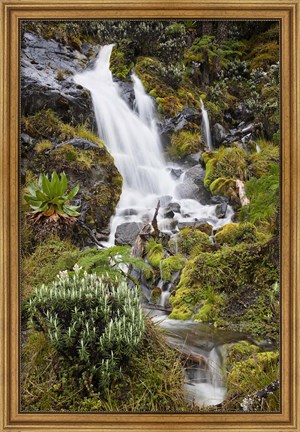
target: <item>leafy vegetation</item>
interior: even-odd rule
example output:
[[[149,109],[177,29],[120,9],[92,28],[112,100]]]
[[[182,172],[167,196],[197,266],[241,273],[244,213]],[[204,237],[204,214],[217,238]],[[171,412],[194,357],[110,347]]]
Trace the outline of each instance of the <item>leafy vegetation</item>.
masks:
[[[100,391],[110,384],[128,357],[135,351],[143,336],[144,330],[144,318],[136,288],[129,290],[125,282],[119,280],[113,281],[104,276],[100,277],[95,274],[82,273],[79,266],[75,264],[73,277],[66,271],[60,272],[57,276],[56,280],[48,285],[43,285],[37,289],[26,305],[26,311],[33,325],[39,330],[45,332],[48,336],[52,345],[58,354],[64,358],[64,362],[68,368],[68,373],[83,382],[86,378],[96,391]]]
[[[68,185],[68,181],[64,171],[59,177],[55,170],[49,179],[47,174],[42,174],[39,176],[38,185],[32,184],[28,185],[27,188],[28,193],[24,194],[24,198],[29,204],[31,209],[31,213],[35,215],[37,220],[43,217],[45,217],[55,221],[60,217],[65,218],[76,217],[80,215],[80,214],[77,210],[81,207],[72,205],[69,202],[75,197],[79,190],[79,184],[67,193]]]

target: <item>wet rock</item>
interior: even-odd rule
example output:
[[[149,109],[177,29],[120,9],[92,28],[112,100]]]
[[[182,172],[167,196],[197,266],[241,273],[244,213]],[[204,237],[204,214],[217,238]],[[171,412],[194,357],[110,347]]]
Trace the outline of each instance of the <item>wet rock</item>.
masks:
[[[115,244],[118,245],[128,245],[132,246],[134,243],[142,227],[142,223],[134,222],[127,222],[118,226],[115,235]]]
[[[125,102],[129,105],[132,110],[134,106],[135,97],[134,93],[133,84],[132,82],[125,82],[120,80],[116,78],[114,78],[114,81],[117,82],[121,97],[123,98]]]
[[[191,181],[197,185],[198,186],[202,187],[203,185],[204,180],[205,176],[205,170],[199,165],[197,165],[191,168],[187,171],[185,173],[183,181]]]
[[[222,203],[217,205],[215,210],[216,216],[216,217],[220,219],[225,218],[227,210],[228,205],[226,203]]]
[[[224,196],[219,195],[215,195],[211,197],[211,203],[214,204],[226,203],[227,205],[229,202],[229,198]]]
[[[71,122],[72,119],[80,123],[89,120],[91,127],[95,126],[91,97],[88,91],[77,85],[73,79],[74,74],[82,71],[87,65],[89,60],[86,56],[75,49],[61,44],[51,39],[46,40],[34,33],[26,32],[23,38],[21,57],[21,83],[22,87],[21,100],[21,110],[22,114],[30,115],[42,109],[52,109],[66,122]]]
[[[168,205],[168,209],[172,210],[175,213],[180,213],[181,208],[180,204],[176,202],[173,202]]]
[[[203,168],[199,165],[197,165],[186,171],[183,180],[183,182],[176,187],[176,196],[180,198],[194,199],[198,201],[204,205],[210,203],[211,194],[208,192],[204,186],[204,182],[205,172]]]
[[[139,214],[137,213],[139,212],[135,209],[129,208],[130,209],[126,209],[120,212],[120,216],[131,216]]]
[[[222,125],[218,123],[217,123],[213,126],[212,130],[212,134],[213,146],[215,147],[219,147],[224,140],[225,140],[228,135],[228,133]]]
[[[97,237],[97,233],[103,232],[108,226],[110,219],[114,212],[122,191],[122,177],[114,164],[114,160],[105,147],[100,147],[94,143],[83,139],[74,139],[60,144],[46,152],[37,153],[33,152],[32,157],[27,161],[28,165],[27,168],[37,175],[41,172],[51,173],[55,170],[59,173],[64,171],[68,177],[69,189],[80,183],[80,188],[78,194],[76,195],[77,205],[80,205],[80,219]],[[82,235],[82,243],[85,241]]]
[[[199,152],[197,153],[188,155],[188,156],[183,159],[183,161],[184,165],[193,166],[198,165],[200,160],[201,154],[201,152]]]
[[[182,175],[183,171],[182,169],[178,168],[172,168],[171,171],[170,171],[173,176],[173,177],[178,178]]]
[[[173,218],[175,214],[172,209],[167,208],[163,213],[163,217],[166,218]]]

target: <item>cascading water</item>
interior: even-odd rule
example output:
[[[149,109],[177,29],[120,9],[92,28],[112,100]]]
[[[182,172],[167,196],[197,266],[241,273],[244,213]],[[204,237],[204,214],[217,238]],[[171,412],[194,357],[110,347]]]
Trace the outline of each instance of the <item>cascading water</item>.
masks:
[[[202,98],[200,98],[200,102],[202,114],[202,127],[205,138],[205,142],[209,150],[213,150],[211,134],[210,127],[209,119],[207,111],[204,106],[204,104]]]
[[[124,222],[142,222],[152,219],[158,200],[161,200],[161,208],[163,209],[163,199],[168,197],[180,204],[180,212],[176,213],[171,221],[160,212],[158,216],[159,229],[171,232],[175,223],[185,220],[190,222],[206,219],[214,228],[218,228],[229,222],[233,212],[229,206],[225,219],[218,219],[215,215],[215,205],[203,205],[193,199],[187,199],[183,196],[176,197],[176,188],[183,181],[184,175],[177,179],[173,178],[163,156],[163,152],[156,123],[155,108],[152,98],[146,93],[140,80],[136,75],[132,75],[133,86],[135,98],[134,109],[133,111],[122,98],[118,84],[114,81],[109,67],[111,54],[114,44],[102,46],[94,68],[77,75],[74,78],[76,82],[86,88],[91,92],[99,134],[113,156],[117,167],[123,178],[123,191],[114,217],[111,222],[109,244],[114,244],[116,228]]]
[[[152,115],[153,107],[147,106],[139,116],[134,113],[120,96],[117,84],[113,82],[113,78],[109,68],[110,57],[114,44],[102,47],[94,69],[86,72],[75,77],[75,81],[91,91],[99,134],[115,158],[116,165],[123,176],[124,186],[124,196],[135,194],[136,200],[149,194],[162,194],[173,190],[173,183],[171,177],[165,169],[165,162],[163,158],[159,140],[157,134],[152,126],[148,124]]]
[[[111,53],[114,45],[110,44],[101,48],[95,67],[74,77],[76,83],[81,85],[91,92],[99,135],[114,158],[117,167],[123,178],[123,188],[121,197],[116,210],[116,215],[112,218],[110,230],[111,232],[108,244],[114,244],[116,228],[124,222],[142,222],[151,220],[158,201],[161,200],[161,209],[158,215],[158,224],[161,231],[167,231],[176,238],[177,224],[184,222],[193,224],[196,220],[207,221],[216,229],[229,222],[234,211],[229,206],[225,218],[219,219],[215,215],[216,205],[204,205],[194,199],[187,199],[184,195],[176,193],[185,180],[185,169],[177,166],[173,168],[182,170],[182,175],[178,178],[173,178],[171,174],[171,167],[167,165],[164,158],[156,121],[155,105],[151,97],[147,95],[139,78],[133,74],[132,78],[135,100],[133,109],[122,99],[119,86],[113,79],[109,67]],[[188,398],[196,398],[202,403],[205,398],[209,398],[208,391],[213,392],[212,388],[217,390],[216,400],[220,401],[223,394],[223,384],[216,383],[211,367],[204,375],[209,381],[211,387],[200,396],[199,385],[201,387],[203,375],[196,377],[196,381],[192,382],[187,370],[187,383],[186,387]],[[167,306],[170,293],[169,289],[172,284],[164,283],[161,270],[161,277],[158,285],[162,292],[160,304],[163,308]],[[165,214],[165,207],[171,203],[175,205],[171,218]],[[197,389],[197,394],[190,396],[190,388]],[[207,113],[202,107],[203,119]],[[208,116],[203,122],[208,125]],[[208,144],[211,149],[211,138]],[[178,329],[178,323],[173,327]],[[205,130],[209,131],[209,124]]]

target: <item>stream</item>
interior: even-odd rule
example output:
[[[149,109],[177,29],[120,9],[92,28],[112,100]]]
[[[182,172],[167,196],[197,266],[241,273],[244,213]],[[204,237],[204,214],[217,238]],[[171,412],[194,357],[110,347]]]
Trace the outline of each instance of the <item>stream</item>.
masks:
[[[74,76],[75,81],[91,92],[99,135],[115,159],[115,163],[123,178],[123,190],[116,212],[111,221],[110,237],[106,246],[114,245],[117,229],[123,224],[134,223],[143,224],[149,222],[159,201],[161,206],[157,217],[159,229],[175,239],[180,227],[191,226],[196,222],[203,223],[209,222],[215,230],[230,222],[234,212],[228,205],[223,219],[216,216],[216,204],[202,203],[187,192],[187,178],[190,174],[190,167],[166,162],[158,130],[154,101],[145,91],[141,80],[133,73],[131,77],[135,96],[135,101],[133,110],[122,98],[118,84],[114,81],[109,67],[111,54],[114,44],[102,47],[93,69]],[[226,355],[223,344],[243,339],[244,335],[218,331],[196,322],[188,321],[170,320],[162,311],[148,311],[154,321],[159,321],[159,325],[167,332],[168,344],[182,352],[192,352],[194,357],[199,356],[200,361],[187,361],[185,370],[186,378],[185,388],[187,399],[199,406],[208,405],[216,405],[222,402],[226,394],[226,385],[224,379],[224,363]],[[202,122],[207,149],[212,150],[209,119],[201,99]],[[163,289],[160,304],[164,308],[170,294],[167,289]],[[201,174],[205,173],[201,166],[197,167]],[[178,175],[172,175],[177,169]]]

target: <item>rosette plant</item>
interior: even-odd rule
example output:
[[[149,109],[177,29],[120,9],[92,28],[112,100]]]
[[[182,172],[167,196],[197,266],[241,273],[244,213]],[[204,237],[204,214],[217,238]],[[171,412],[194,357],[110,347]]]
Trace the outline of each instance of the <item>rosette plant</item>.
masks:
[[[31,208],[31,213],[36,220],[39,220],[43,216],[50,219],[48,221],[56,221],[60,218],[67,219],[73,219],[81,214],[78,212],[79,206],[70,205],[70,201],[75,197],[79,190],[79,185],[76,185],[71,191],[67,192],[68,188],[68,181],[64,171],[59,177],[56,171],[54,171],[49,179],[47,174],[40,174],[37,184],[31,183],[27,188],[27,193],[24,194],[24,198]]]

